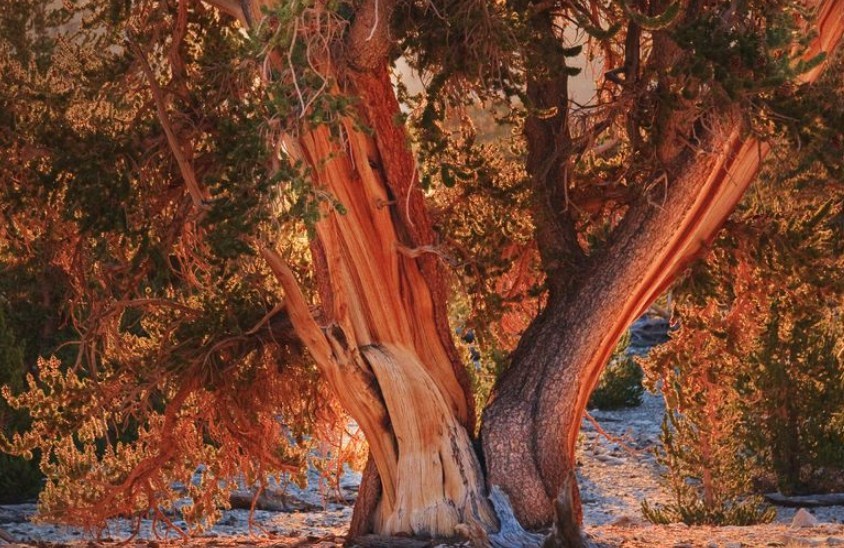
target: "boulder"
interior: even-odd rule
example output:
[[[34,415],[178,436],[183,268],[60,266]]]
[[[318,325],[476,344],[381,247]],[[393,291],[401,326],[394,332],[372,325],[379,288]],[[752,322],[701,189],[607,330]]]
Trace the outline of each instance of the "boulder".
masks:
[[[792,519],[791,526],[793,528],[797,528],[814,527],[820,523],[817,518],[804,508],[800,508]]]

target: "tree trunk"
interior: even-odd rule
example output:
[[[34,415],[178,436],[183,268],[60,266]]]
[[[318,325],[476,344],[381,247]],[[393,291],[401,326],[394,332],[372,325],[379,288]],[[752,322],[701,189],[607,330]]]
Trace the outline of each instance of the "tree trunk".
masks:
[[[447,325],[442,277],[436,260],[427,251],[434,240],[419,190],[412,187],[416,172],[403,129],[395,124],[398,107],[386,69],[378,73],[352,73],[348,85],[356,87],[362,100],[361,119],[374,130],[371,138],[349,121],[342,122],[342,138],[333,137],[326,125],[311,129],[295,140],[287,138],[284,149],[311,167],[314,186],[343,205],[342,215],[324,203],[321,220],[316,223],[315,257],[326,326],[317,326],[293,276],[273,250],[263,252],[285,289],[287,307],[296,330],[340,400],[365,433],[381,487],[374,495],[378,500],[368,505],[373,514],[356,516],[357,533],[397,534],[453,536],[461,523],[491,530],[496,522],[485,493],[482,472],[467,429],[475,424],[466,374],[456,355]]]
[[[511,500],[517,517],[528,527],[546,526],[554,520],[555,501],[572,501],[567,505],[576,520],[582,519],[576,483],[561,493],[574,470],[576,441],[585,406],[601,372],[623,332],[710,243],[755,176],[770,147],[745,136],[745,126],[737,110],[712,116],[709,134],[699,148],[713,152],[681,151],[672,172],[677,174],[667,188],[664,204],[639,203],[633,207],[617,230],[615,241],[581,278],[581,283],[553,298],[526,331],[512,357],[511,366],[499,380],[483,416],[482,437],[489,486],[500,486]],[[834,50],[844,30],[844,0],[832,0],[821,5],[817,22],[818,34],[808,54]],[[802,82],[813,82],[822,71],[818,68],[802,76]],[[576,540],[558,541],[559,545],[577,545]]]

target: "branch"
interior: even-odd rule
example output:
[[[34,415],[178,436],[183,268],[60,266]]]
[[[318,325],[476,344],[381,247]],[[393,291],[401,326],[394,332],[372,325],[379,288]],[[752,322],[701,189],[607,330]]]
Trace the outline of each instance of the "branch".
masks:
[[[250,27],[249,23],[242,7],[241,3],[235,0],[202,0],[206,3],[216,8],[220,11],[230,16],[235,18],[246,28]]]
[[[265,247],[259,250],[281,285],[286,295],[286,307],[295,331],[311,353],[317,365],[324,371],[328,365],[335,362],[330,345],[323,332],[310,313],[310,308],[293,274],[285,262],[277,252]]]
[[[130,39],[129,44],[140,62],[141,68],[149,82],[153,98],[156,104],[157,114],[167,139],[170,148],[176,160],[194,206],[200,210],[207,209],[207,201],[211,198],[199,185],[193,167],[185,156],[180,143],[173,129],[166,111],[164,97],[160,87],[144,52],[139,45]]]

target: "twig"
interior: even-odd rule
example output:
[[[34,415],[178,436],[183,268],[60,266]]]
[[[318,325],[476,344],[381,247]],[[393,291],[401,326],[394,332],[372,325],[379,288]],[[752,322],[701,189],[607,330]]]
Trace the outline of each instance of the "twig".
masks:
[[[375,0],[374,9],[374,22],[366,41],[370,41],[373,37],[377,28],[379,21],[379,1]]]
[[[447,264],[452,265],[456,262],[453,259],[449,257],[441,250],[431,245],[425,245],[414,248],[409,248],[400,244],[396,244],[396,248],[398,252],[410,258],[417,258],[426,253],[430,253],[441,257]]]
[[[290,46],[288,52],[288,63],[291,73],[293,82],[302,111],[299,118],[304,117],[306,107],[301,90],[299,86],[292,57],[294,51],[298,29],[299,20],[297,16],[294,20],[294,24]]]
[[[286,307],[283,301],[274,307],[267,313],[250,329],[243,334],[245,335],[253,335],[274,316],[280,312]]]
[[[585,418],[595,427],[599,434],[608,440],[619,445],[631,455],[637,457],[642,456],[642,452],[631,447],[624,441],[621,438],[614,436],[606,431],[587,410],[584,414]]]
[[[149,82],[151,91],[155,102],[159,121],[164,131],[170,148],[176,160],[194,205],[199,210],[207,209],[206,202],[208,198],[200,187],[193,169],[183,152],[177,137],[173,129],[166,112],[163,94],[145,54],[142,48],[130,38],[129,42],[130,46],[135,52],[144,73]]]

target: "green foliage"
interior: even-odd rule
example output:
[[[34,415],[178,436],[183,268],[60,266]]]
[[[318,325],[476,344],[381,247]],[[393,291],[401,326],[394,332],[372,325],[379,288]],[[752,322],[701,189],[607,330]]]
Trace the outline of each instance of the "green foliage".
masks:
[[[42,476],[38,471],[37,461],[0,453],[0,504],[14,503],[32,499],[37,495],[41,487]],[[22,389],[25,370],[23,357],[24,353],[11,328],[7,323],[4,307],[0,305],[0,386],[5,386],[9,390],[18,392]],[[0,397],[0,433],[7,435],[23,430],[28,424],[26,413],[17,412],[10,408],[4,400]]]
[[[691,521],[725,519],[735,523],[768,516],[745,496],[756,490],[801,493],[840,489],[844,436],[839,416],[844,404],[844,371],[841,317],[844,289],[840,276],[844,263],[841,247],[844,188],[837,177],[838,164],[824,162],[825,155],[809,146],[798,150],[782,141],[777,153],[711,250],[705,263],[691,270],[674,292],[676,310],[681,326],[668,343],[652,352],[644,366],[651,384],[662,389],[667,407],[662,436],[664,450],[660,455],[675,502],[661,509],[643,507],[648,519]]]
[[[12,329],[7,323],[6,314],[3,306],[0,306],[0,385],[7,386],[12,390],[19,390],[23,385],[23,379],[25,372],[23,356],[24,356],[23,350],[18,342]],[[0,418],[7,418],[3,416],[8,412],[8,408],[4,402],[0,401]],[[4,425],[8,422],[4,420],[0,424]]]
[[[642,503],[641,508],[644,518],[653,524],[664,525],[675,523],[683,523],[690,526],[701,525],[728,526],[745,526],[772,522],[776,516],[776,510],[772,507],[764,504],[760,497],[750,497],[740,501],[735,501],[713,508],[708,506],[701,500],[692,495],[688,498],[682,498],[676,502],[663,505],[651,505],[646,499]]]
[[[598,384],[590,397],[587,407],[605,410],[611,410],[641,405],[644,389],[642,381],[644,375],[640,366],[636,363],[635,358],[626,354],[626,350],[629,343],[629,334],[619,343],[613,356],[604,370]]]
[[[661,438],[662,446],[657,452],[657,459],[667,470],[666,483],[675,500],[672,506],[661,509],[649,508],[648,519],[690,520],[696,523],[719,523],[705,520],[734,519],[747,514],[737,500],[746,495],[751,485],[742,420],[731,388],[741,364],[731,351],[732,341],[714,305],[692,316],[683,316],[684,322],[679,331],[674,333],[669,343],[652,349],[644,364],[653,388],[660,387],[666,402],[666,413],[663,421]],[[711,334],[699,337],[700,329],[709,329]]]
[[[748,361],[748,368],[752,373],[743,378],[739,388],[745,396],[748,446],[754,453],[765,455],[766,465],[774,473],[779,491],[786,494],[800,494],[838,490],[843,486],[833,478],[844,472],[844,429],[836,417],[844,407],[844,360],[840,357],[844,344],[844,330],[840,321],[821,315],[819,310],[803,310],[798,316],[793,309],[782,310],[784,303],[775,300],[772,304],[769,319],[761,336],[761,344]]]
[[[708,5],[699,16],[684,21],[672,30],[672,36],[683,49],[690,54],[682,64],[674,67],[673,71],[713,84],[731,100],[745,98],[766,101],[768,92],[793,80],[796,76],[809,70],[823,60],[823,53],[807,61],[803,59],[804,49],[810,38],[800,26],[811,17],[805,6],[791,0],[780,0],[773,2],[748,2],[726,9],[718,2]],[[793,38],[798,35],[803,36],[797,45]]]
[[[255,241],[302,221],[287,214],[298,189],[285,193],[282,179],[301,175],[294,166],[270,176],[266,135],[269,130],[266,90],[256,84],[257,57],[250,39],[204,4],[192,5],[183,21],[176,21],[167,2],[112,9],[104,2],[22,2],[12,18],[5,3],[0,10],[0,122],[0,147],[8,161],[0,162],[0,192],[4,228],[0,232],[0,286],[16,325],[27,338],[19,343],[33,374],[23,386],[23,369],[4,387],[1,407],[30,420],[27,431],[0,431],[3,451],[30,458],[37,454],[47,482],[41,497],[42,510],[56,520],[97,526],[110,516],[165,509],[184,494],[170,487],[175,480],[190,486],[195,505],[184,512],[200,528],[217,513],[236,474],[253,480],[302,465],[308,446],[300,441],[338,421],[339,413],[290,335],[273,335],[269,324],[284,319],[274,308],[280,300],[265,264],[254,255]],[[170,123],[207,199],[195,208],[162,125]],[[51,39],[33,44],[41,34],[5,32],[16,24],[44,30]],[[157,104],[142,62],[147,61],[165,99]],[[190,480],[198,463],[206,463],[204,490],[193,487]],[[295,267],[303,251],[293,237],[286,251]],[[49,26],[75,17],[85,22],[80,26]],[[39,63],[24,55],[4,54],[37,50]],[[7,468],[27,480],[17,463]],[[135,470],[138,481],[122,484]]]

